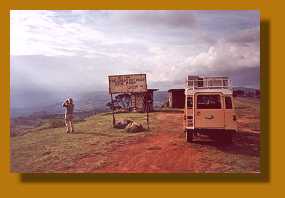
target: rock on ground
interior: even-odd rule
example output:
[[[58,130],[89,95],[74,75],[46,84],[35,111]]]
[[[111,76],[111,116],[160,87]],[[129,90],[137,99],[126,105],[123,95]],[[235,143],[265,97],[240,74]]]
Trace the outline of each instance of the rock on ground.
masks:
[[[131,120],[124,120],[116,122],[115,127],[116,128],[121,129],[125,129],[128,124],[134,122]]]
[[[132,122],[128,124],[125,129],[126,131],[127,132],[132,133],[141,132],[145,130],[142,125],[135,122]]]

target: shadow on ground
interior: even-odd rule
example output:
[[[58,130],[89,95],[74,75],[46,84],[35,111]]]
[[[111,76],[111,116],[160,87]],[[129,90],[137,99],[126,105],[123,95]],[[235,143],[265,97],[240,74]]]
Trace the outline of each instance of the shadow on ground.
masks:
[[[233,137],[233,143],[231,144],[221,144],[220,142],[212,140],[203,140],[199,139],[193,142],[197,145],[209,146],[213,146],[222,151],[227,153],[245,155],[259,157],[260,155],[260,148],[259,150],[260,144],[259,145],[260,139],[260,134],[258,133],[254,133],[239,131]]]

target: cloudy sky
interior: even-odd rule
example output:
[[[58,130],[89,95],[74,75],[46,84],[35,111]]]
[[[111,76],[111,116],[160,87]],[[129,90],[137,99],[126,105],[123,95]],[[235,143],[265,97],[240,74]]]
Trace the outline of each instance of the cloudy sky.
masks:
[[[259,12],[255,11],[78,11],[19,11],[10,11],[11,90],[38,89],[51,91],[74,90],[88,91],[107,90],[108,85],[107,76],[113,74],[146,73],[149,87],[164,90],[184,87],[184,81],[187,75],[229,75],[233,80],[235,86],[259,87],[260,46],[259,37],[260,32],[259,21]]]

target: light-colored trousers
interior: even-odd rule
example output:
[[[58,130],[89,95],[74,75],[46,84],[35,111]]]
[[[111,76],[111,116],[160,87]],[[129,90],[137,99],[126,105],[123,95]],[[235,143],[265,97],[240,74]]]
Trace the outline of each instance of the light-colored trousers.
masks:
[[[65,123],[67,132],[73,132],[74,131],[73,124],[73,115],[71,114],[65,114]]]

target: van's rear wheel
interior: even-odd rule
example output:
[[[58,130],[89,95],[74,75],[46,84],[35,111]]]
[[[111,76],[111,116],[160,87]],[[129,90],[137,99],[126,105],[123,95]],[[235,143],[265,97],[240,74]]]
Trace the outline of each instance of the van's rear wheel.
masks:
[[[193,132],[187,130],[186,133],[186,141],[189,142],[193,142]]]
[[[227,144],[231,144],[233,143],[232,138],[233,134],[232,131],[225,131],[224,133],[219,135],[218,137],[218,141],[222,144],[229,145]]]
[[[234,142],[232,140],[233,136],[233,132],[232,131],[228,131],[229,132],[226,132],[225,137],[225,141],[227,144],[231,144]]]

